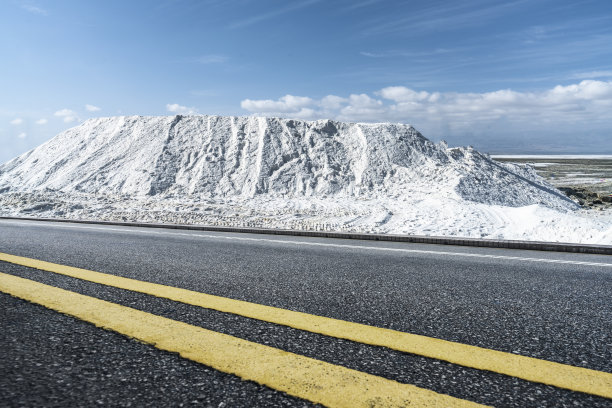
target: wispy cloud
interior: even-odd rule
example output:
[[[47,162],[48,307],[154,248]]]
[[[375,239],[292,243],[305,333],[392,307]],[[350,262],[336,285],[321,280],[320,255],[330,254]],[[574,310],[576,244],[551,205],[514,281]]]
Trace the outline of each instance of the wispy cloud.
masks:
[[[47,123],[49,121],[45,118],[40,118],[42,119],[37,120],[35,123],[39,125],[43,125]]]
[[[86,110],[90,112],[96,112],[101,110],[101,108],[93,105],[87,104],[86,103],[85,108]]]
[[[167,104],[166,106],[166,110],[173,113],[180,114],[191,115],[198,114],[198,110],[196,108],[183,106],[178,104]]]
[[[343,11],[351,11],[374,5],[380,3],[385,0],[364,0],[362,1],[350,1],[349,5],[343,8]]]
[[[196,57],[196,62],[207,65],[208,64],[218,64],[227,62],[229,59],[228,57],[224,55],[215,54],[211,54],[209,55],[204,55],[197,58]]]
[[[520,66],[525,67],[531,67],[535,65],[542,66],[549,66],[558,69],[564,66],[577,64],[575,63],[579,62],[586,67],[596,58],[612,55],[612,52],[609,45],[612,43],[612,34],[607,34],[603,35],[594,35],[575,38],[568,38],[562,42],[535,44],[531,46],[517,48],[506,53],[500,54],[487,58],[486,62],[497,67],[513,69]],[[483,61],[475,59],[470,63],[473,65],[482,65]]]
[[[65,108],[60,110],[59,110],[54,113],[54,116],[62,118],[62,120],[66,123],[70,123],[75,121],[78,120],[78,116],[76,112],[72,110]]]
[[[18,134],[17,137],[17,138],[21,139],[25,139],[27,136],[28,135],[24,132],[22,132]]]
[[[401,14],[409,16],[395,19],[381,18],[369,23],[369,27],[364,30],[364,34],[371,35],[394,33],[402,31],[409,31],[413,33],[425,33],[433,31],[447,31],[477,25],[483,25],[495,18],[503,16],[529,2],[525,0],[517,0],[509,2],[503,2],[492,5],[488,2],[480,0],[466,1],[455,3],[445,2],[414,12]]]
[[[467,50],[464,48],[448,49],[442,48],[438,48],[431,50],[414,51],[406,50],[389,50],[385,51],[373,52],[361,51],[360,55],[371,58],[383,58],[406,57],[412,58],[419,57],[428,57],[437,56],[445,54],[449,54]]]
[[[583,72],[570,75],[570,79],[591,79],[608,78],[612,78],[612,70],[601,70],[603,71],[599,71]]]
[[[23,123],[23,119],[21,118],[16,118],[12,120],[11,119],[10,124],[15,125],[19,125]]]
[[[39,7],[30,3],[21,3],[21,8],[31,13],[41,15],[46,15],[48,14],[46,10]]]
[[[612,20],[612,16],[604,14],[596,17],[578,18],[568,18],[561,22],[530,26],[517,31],[511,31],[499,36],[509,38],[514,41],[519,41],[525,44],[537,43],[555,41],[563,41],[566,39],[572,39],[589,37],[609,33],[609,27]]]
[[[594,79],[610,79],[610,66],[605,64],[612,56],[612,34],[589,34],[566,37],[561,40],[536,42],[518,47],[500,47],[492,49],[475,44],[454,48],[444,48],[428,50],[388,50],[360,53],[364,56],[365,64],[351,71],[341,73],[343,78],[350,77],[365,84],[394,83],[408,83],[412,86],[424,88],[438,87],[459,89],[509,86],[524,88],[531,83],[540,82],[544,87],[556,83],[565,83],[569,80]],[[378,63],[376,59],[409,58],[409,63],[403,65]],[[514,44],[519,38],[503,38]],[[365,58],[372,59],[370,64]],[[591,68],[588,72],[585,67]]]
[[[228,27],[231,29],[243,28],[278,16],[300,9],[313,5],[320,2],[322,0],[305,0],[307,1],[293,2],[289,2],[289,4],[284,7],[280,7],[268,12],[252,16],[248,18],[230,23]]]

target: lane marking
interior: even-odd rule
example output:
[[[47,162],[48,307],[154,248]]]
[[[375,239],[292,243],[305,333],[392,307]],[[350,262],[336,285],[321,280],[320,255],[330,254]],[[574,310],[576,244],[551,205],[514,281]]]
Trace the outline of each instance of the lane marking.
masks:
[[[147,282],[8,254],[0,253],[0,261],[6,262],[64,275],[96,283],[168,299],[187,304],[242,316],[328,336],[391,349],[445,361],[462,366],[504,374],[526,380],[605,397],[612,398],[612,374],[584,368],[444,340],[320,316],[202,293],[185,289]]]
[[[481,254],[460,252],[424,250],[401,248],[379,247],[360,245],[356,245],[325,243],[305,241],[285,240],[262,238],[241,237],[209,234],[173,232],[168,231],[138,230],[124,228],[102,227],[67,225],[45,225],[42,227],[77,229],[81,229],[130,233],[154,234],[158,235],[196,237],[211,239],[220,239],[242,241],[263,242],[304,246],[332,247],[336,248],[381,251],[401,253],[427,254],[444,255],[455,257],[482,258],[544,263],[578,265],[583,266],[595,266],[612,268],[612,263],[592,262],[543,258],[524,257],[504,255]],[[10,222],[14,224],[32,226],[32,223],[14,222]]]
[[[331,407],[370,407],[374,406],[389,407],[410,406],[433,407],[482,407],[482,405],[380,377],[339,366],[205,329],[109,302],[0,272],[0,291],[91,323],[99,327],[117,332],[150,344],[159,349],[178,353],[183,357],[203,364],[223,372],[236,375],[245,380],[253,381],[300,398]]]

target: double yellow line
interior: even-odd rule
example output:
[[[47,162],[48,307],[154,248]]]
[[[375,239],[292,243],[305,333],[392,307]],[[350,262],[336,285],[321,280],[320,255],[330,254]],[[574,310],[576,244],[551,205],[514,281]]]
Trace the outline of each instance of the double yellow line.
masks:
[[[158,348],[179,353],[184,357],[307,400],[329,406],[480,406],[474,403],[302,356],[183,323],[98,299],[9,275],[0,273],[0,290],[13,295],[151,344]],[[495,372],[576,391],[612,398],[612,374],[443,340],[298,312],[191,291],[8,254],[0,253],[0,261],[26,266],[118,288],[125,289],[188,304],[243,316],[325,335],[388,348],[450,362],[468,367]]]

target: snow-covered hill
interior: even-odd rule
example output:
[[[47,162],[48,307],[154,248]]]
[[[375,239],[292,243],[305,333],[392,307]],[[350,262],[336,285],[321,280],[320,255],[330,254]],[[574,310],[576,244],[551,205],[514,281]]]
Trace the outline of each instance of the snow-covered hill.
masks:
[[[498,163],[469,148],[448,149],[444,144],[434,145],[409,125],[393,124],[362,124],[335,122],[327,120],[311,122],[275,118],[200,116],[176,116],[172,117],[118,117],[93,119],[60,134],[48,142],[28,153],[0,166],[0,187],[29,191],[51,189],[64,192],[113,193],[142,196],[157,195],[224,197],[251,197],[262,194],[313,197],[333,196],[352,197],[395,197],[401,194],[441,192],[471,201],[512,206],[539,204],[555,208],[570,208],[575,205],[542,179],[526,169]]]
[[[571,217],[578,207],[527,167],[499,163],[470,148],[448,148],[444,143],[433,144],[409,125],[348,123],[327,120],[313,121],[255,117],[179,116],[169,117],[117,117],[93,119],[62,133],[35,149],[0,166],[0,213],[112,219],[116,218],[184,222],[224,223],[296,228],[320,228],[438,235],[489,236],[525,239],[526,230],[515,237],[518,224],[526,209]],[[587,223],[591,238],[597,240],[609,233],[605,225]],[[545,237],[559,238],[558,231]]]

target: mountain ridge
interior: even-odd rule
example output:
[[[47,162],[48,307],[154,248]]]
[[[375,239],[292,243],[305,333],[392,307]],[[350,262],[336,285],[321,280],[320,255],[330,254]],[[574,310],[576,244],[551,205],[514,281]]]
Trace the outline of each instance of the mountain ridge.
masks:
[[[309,121],[248,116],[177,115],[173,116],[122,116],[91,119],[58,135],[40,146],[0,166],[0,188],[15,191],[53,190],[65,192],[120,194],[135,196],[192,196],[247,199],[259,195],[314,197],[385,198],[427,193],[476,202],[514,207],[535,204],[560,209],[573,209],[576,205],[526,167],[499,163],[469,147],[449,148],[443,143],[432,143],[410,125],[385,123],[358,123],[327,120]]]

